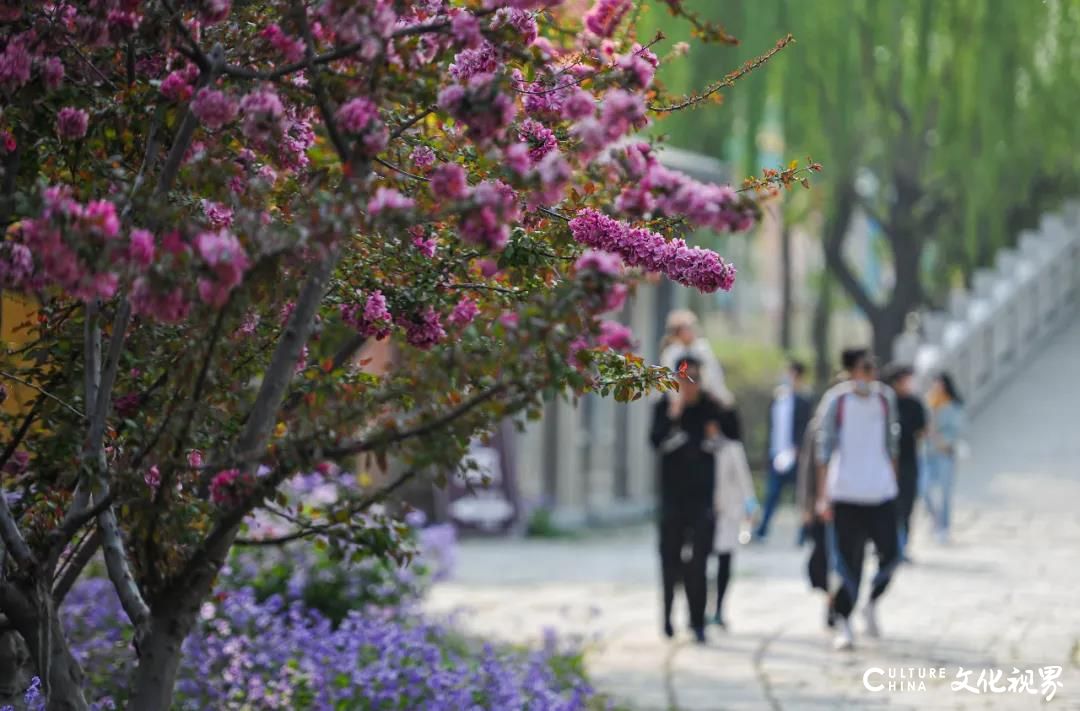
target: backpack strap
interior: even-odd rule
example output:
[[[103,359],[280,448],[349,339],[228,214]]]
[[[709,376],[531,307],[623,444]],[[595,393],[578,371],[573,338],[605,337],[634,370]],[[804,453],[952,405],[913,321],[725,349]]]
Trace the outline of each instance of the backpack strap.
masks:
[[[843,423],[844,404],[847,394],[842,392],[838,397],[835,413],[835,421],[836,429],[839,430]],[[888,400],[884,392],[878,391],[877,395],[882,407],[886,423],[888,422],[890,413]]]

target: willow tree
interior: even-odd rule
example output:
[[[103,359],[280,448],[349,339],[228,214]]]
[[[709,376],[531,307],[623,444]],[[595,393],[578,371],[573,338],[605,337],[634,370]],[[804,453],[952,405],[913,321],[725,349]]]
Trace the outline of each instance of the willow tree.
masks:
[[[967,277],[1054,203],[1078,189],[1076,146],[1080,126],[1072,117],[1078,107],[1080,3],[1073,0],[1050,0],[1044,3],[1002,3],[991,0],[933,1],[821,0],[811,3],[788,0],[756,0],[732,5],[729,25],[745,44],[732,52],[740,60],[765,38],[792,32],[798,43],[776,58],[771,71],[740,83],[729,101],[734,109],[726,125],[736,134],[721,145],[746,171],[757,160],[754,140],[766,118],[762,108],[772,101],[780,109],[786,153],[812,156],[827,168],[821,179],[822,245],[828,276],[866,316],[873,330],[874,351],[887,358],[909,312],[942,297],[952,275]],[[867,215],[882,232],[885,259],[895,277],[890,285],[870,283],[848,257],[847,238],[857,215]],[[688,116],[665,128],[680,145],[709,150],[721,140]],[[690,54],[695,69],[687,75],[660,75],[676,85],[716,64],[714,55]]]

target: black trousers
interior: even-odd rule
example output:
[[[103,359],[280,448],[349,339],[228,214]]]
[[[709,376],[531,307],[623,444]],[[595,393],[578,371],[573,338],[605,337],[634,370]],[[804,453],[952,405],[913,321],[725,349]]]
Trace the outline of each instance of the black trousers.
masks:
[[[918,478],[918,463],[901,463],[898,480],[899,492],[896,500],[898,525],[905,541],[910,537],[910,519],[912,515],[917,494]]]
[[[870,505],[836,502],[832,506],[833,513],[832,532],[833,538],[834,566],[841,581],[832,599],[833,608],[838,615],[845,618],[851,614],[858,598],[867,540],[873,542],[878,558],[878,568],[872,582],[871,600],[875,600],[883,594],[899,561],[899,546],[895,499],[880,504]]]
[[[730,579],[732,560],[732,552],[721,552],[717,554],[718,564],[716,583],[717,589],[715,616],[719,619],[723,619],[723,602]]]
[[[659,547],[662,574],[664,621],[670,622],[676,586],[681,578],[685,590],[689,608],[691,626],[699,629],[705,627],[705,613],[707,590],[706,572],[708,559],[712,549],[715,526],[715,518],[711,510],[693,511],[663,511],[659,523]],[[689,544],[691,551],[689,559],[684,559],[683,550]]]

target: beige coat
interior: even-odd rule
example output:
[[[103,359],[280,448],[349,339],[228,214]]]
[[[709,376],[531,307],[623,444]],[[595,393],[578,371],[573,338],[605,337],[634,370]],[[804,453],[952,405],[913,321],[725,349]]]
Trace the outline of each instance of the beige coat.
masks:
[[[737,547],[740,527],[746,516],[745,503],[747,499],[755,496],[750,469],[743,444],[736,440],[727,440],[715,455],[716,469],[715,501],[714,503],[717,519],[714,548],[718,552],[731,552]]]

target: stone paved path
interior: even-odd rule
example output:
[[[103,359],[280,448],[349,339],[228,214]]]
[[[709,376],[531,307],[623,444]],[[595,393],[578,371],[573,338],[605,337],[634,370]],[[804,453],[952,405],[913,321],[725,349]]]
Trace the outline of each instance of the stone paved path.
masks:
[[[537,639],[545,626],[587,639],[589,669],[599,687],[634,709],[699,711],[727,709],[1080,709],[1080,377],[1080,323],[1055,339],[975,420],[969,440],[974,454],[960,471],[954,541],[946,547],[932,543],[921,518],[912,553],[916,564],[902,567],[881,607],[882,640],[859,638],[855,652],[833,653],[822,625],[822,599],[808,590],[802,573],[805,552],[794,547],[795,521],[787,511],[767,543],[740,549],[726,607],[732,631],[713,633],[706,647],[691,644],[685,632],[672,643],[660,637],[657,569],[653,529],[645,527],[599,533],[574,541],[487,541],[464,544],[455,580],[436,587],[429,603],[433,611],[463,610],[463,623],[478,633],[513,641]],[[955,692],[950,689],[960,665],[968,669],[996,668],[1036,669],[1046,665],[1063,666],[1062,687],[1048,704],[1038,695]],[[925,690],[870,692],[862,686],[863,674],[869,668],[946,668],[945,680],[925,679]]]

